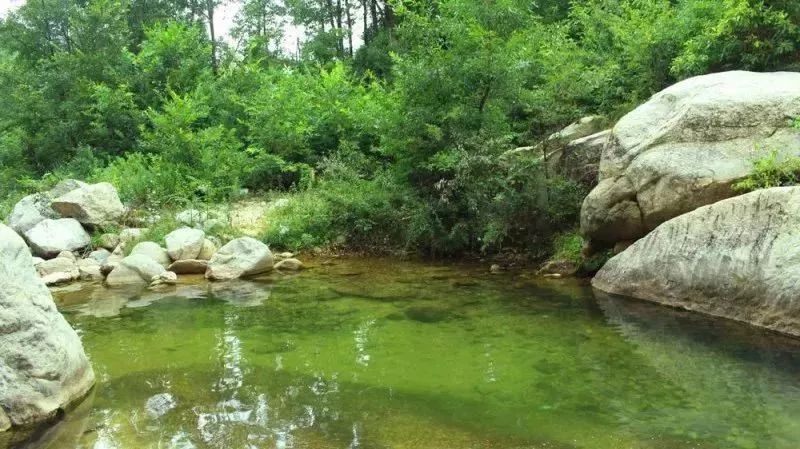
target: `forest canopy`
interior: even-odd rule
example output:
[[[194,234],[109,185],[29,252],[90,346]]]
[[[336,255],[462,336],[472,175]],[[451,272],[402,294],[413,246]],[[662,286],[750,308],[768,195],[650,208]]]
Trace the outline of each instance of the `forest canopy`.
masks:
[[[798,70],[800,1],[780,0],[242,0],[230,38],[224,40],[213,27],[221,0],[31,0],[0,22],[0,196],[4,213],[24,194],[68,177],[112,182],[131,206],[155,211],[174,205],[176,199],[214,203],[231,201],[243,193],[292,197],[277,226],[263,237],[270,243],[295,248],[339,244],[357,247],[404,249],[442,255],[518,250],[535,254],[556,235],[574,228],[584,191],[580,185],[545,173],[536,160],[503,165],[500,155],[511,149],[532,144],[583,115],[600,113],[613,121],[665,86],[687,77],[722,70]],[[307,36],[294,53],[281,44],[287,22],[305,27]]]

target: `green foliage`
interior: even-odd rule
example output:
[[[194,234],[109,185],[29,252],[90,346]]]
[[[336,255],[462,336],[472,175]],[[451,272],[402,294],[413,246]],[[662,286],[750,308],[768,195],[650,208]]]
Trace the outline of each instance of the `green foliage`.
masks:
[[[734,185],[734,189],[741,192],[748,192],[760,189],[784,186],[796,185],[800,184],[800,158],[796,157],[792,158],[780,158],[778,151],[772,151],[765,156],[755,160],[753,163],[753,171],[744,179],[738,182]]]
[[[578,266],[582,263],[583,259],[582,252],[584,242],[583,239],[578,231],[569,231],[555,236],[553,240],[553,254],[552,258],[556,260],[564,260],[569,261]]]
[[[556,249],[574,254],[577,241],[563,230],[575,229],[584,189],[549,172],[532,156],[506,161],[503,154],[516,146],[527,146],[588,112],[617,118],[659,90],[684,77],[728,69],[772,70],[798,68],[800,4],[793,0],[498,0],[365,0],[361,2],[245,0],[233,30],[239,46],[226,47],[204,22],[220,1],[32,0],[0,22],[0,212],[6,212],[20,196],[66,176],[111,181],[132,206],[156,211],[193,203],[209,204],[233,201],[245,187],[253,193],[292,197],[289,207],[277,211],[264,239],[291,248],[337,245],[415,250],[437,255],[518,251],[539,256],[557,234]],[[771,154],[755,162],[754,173],[736,186],[744,190],[797,183],[800,163]],[[290,60],[279,43],[284,21],[303,25],[310,35]],[[362,48],[351,48],[355,20],[365,23]]]

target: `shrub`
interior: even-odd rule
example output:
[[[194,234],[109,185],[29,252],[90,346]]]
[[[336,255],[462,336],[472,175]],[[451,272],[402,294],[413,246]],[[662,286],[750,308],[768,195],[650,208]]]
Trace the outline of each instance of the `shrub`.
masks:
[[[753,171],[744,179],[734,184],[734,190],[741,192],[749,192],[760,189],[783,186],[796,185],[800,184],[800,158],[781,158],[777,151],[771,151],[769,154],[754,161],[753,166]]]

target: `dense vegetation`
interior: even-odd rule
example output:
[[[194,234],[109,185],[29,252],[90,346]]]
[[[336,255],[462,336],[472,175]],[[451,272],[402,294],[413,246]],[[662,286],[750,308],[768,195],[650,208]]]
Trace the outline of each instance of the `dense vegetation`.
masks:
[[[208,25],[220,9],[219,0],[32,0],[0,22],[0,191],[4,213],[22,194],[65,177],[112,181],[126,201],[139,208],[158,209],[191,203],[233,201],[245,189],[259,195],[292,197],[289,206],[276,212],[264,237],[269,243],[292,248],[333,245],[378,249],[406,249],[436,255],[513,251],[538,255],[555,236],[574,228],[584,189],[545,172],[536,160],[504,165],[499,155],[515,146],[528,145],[588,112],[617,118],[650,95],[679,79],[713,71],[794,69],[800,49],[800,2],[791,0],[417,0],[244,0],[233,33],[237,45],[226,43]],[[309,36],[294,55],[279,45],[286,20],[305,26]],[[577,247],[574,237],[555,238],[567,247]],[[367,23],[362,37],[355,35],[355,22]]]

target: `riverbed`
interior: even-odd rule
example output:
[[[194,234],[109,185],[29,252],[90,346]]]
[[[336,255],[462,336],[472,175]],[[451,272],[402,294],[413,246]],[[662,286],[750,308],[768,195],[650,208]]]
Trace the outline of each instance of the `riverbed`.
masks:
[[[91,284],[63,287],[54,293],[60,309],[81,335],[99,381],[91,395],[56,424],[0,441],[0,447],[130,449],[168,448],[447,449],[529,448],[556,449],[796,449],[800,443],[800,346],[797,341],[737,324],[625,299],[596,296],[584,280],[543,280],[519,273],[489,274],[484,267],[377,259],[333,259],[314,262],[311,269],[291,277],[274,274],[255,281],[210,284],[199,278],[184,277],[178,286],[146,291],[113,291]]]

